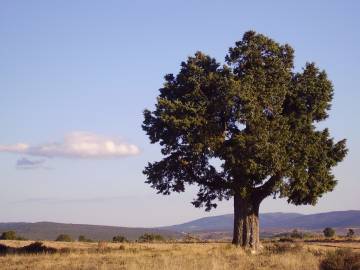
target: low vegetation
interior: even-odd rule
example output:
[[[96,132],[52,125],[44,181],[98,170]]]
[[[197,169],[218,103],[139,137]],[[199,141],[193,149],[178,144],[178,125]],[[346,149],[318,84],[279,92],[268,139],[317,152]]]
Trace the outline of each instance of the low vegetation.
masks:
[[[339,249],[334,251],[328,252],[326,256],[322,261],[320,265],[320,269],[323,270],[360,270],[360,253],[356,253],[351,250],[352,249],[346,248],[348,249]]]
[[[271,237],[271,238],[276,239],[278,239],[283,242],[289,242],[301,239],[304,240],[309,239],[318,238],[318,235],[310,232],[300,231],[296,229],[292,230],[294,231],[277,234]]]
[[[199,237],[195,235],[188,233],[183,237],[182,242],[187,243],[194,243],[199,242],[201,241]]]
[[[349,229],[347,235],[345,235],[349,238],[353,238],[355,235],[355,231],[353,229]]]
[[[335,231],[333,228],[328,227],[323,230],[324,236],[330,238],[330,237],[334,237],[336,232]]]
[[[145,233],[138,238],[138,242],[164,242],[166,240],[163,236],[159,234]]]
[[[26,240],[25,238],[17,235],[15,231],[6,231],[2,233],[0,237],[0,240]]]
[[[55,249],[57,248],[49,247],[45,246],[42,242],[34,242],[22,247],[14,247],[8,246],[4,244],[0,244],[0,255],[19,254],[26,254],[47,253],[51,254],[61,250]]]
[[[80,235],[78,238],[78,241],[81,242],[93,242],[93,240],[85,237],[84,235]]]
[[[121,235],[116,235],[118,236],[114,236],[112,240],[114,243],[121,243],[128,242],[128,240],[125,236]]]
[[[64,242],[71,242],[74,240],[71,238],[72,237],[66,234],[60,234],[55,240],[55,241]]]
[[[26,241],[0,241],[0,251],[3,246],[18,252],[9,253],[5,256],[0,256],[0,269],[18,270],[33,269],[41,270],[76,269],[102,269],[106,270],[119,269],[153,269],[160,270],[165,269],[169,270],[176,269],[182,270],[192,269],[207,270],[214,269],[231,270],[229,269],[292,270],[345,270],[349,269],[359,270],[360,250],[360,239],[355,239],[351,242],[346,241],[335,243],[313,242],[309,243],[299,240],[294,242],[264,241],[260,250],[255,254],[227,243],[184,243],[180,242],[144,243],[130,242],[126,243],[100,242],[96,243],[43,241],[43,243]],[[24,252],[28,249],[32,252]]]

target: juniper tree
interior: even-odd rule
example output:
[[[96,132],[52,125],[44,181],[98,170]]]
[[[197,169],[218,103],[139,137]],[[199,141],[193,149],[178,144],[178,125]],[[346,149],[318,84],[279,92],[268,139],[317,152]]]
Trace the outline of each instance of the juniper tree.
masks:
[[[234,220],[233,243],[244,247],[259,248],[259,205],[268,196],[287,198],[288,202],[297,205],[309,204],[314,205],[325,192],[332,191],[337,182],[332,172],[332,168],[345,157],[347,151],[344,139],[336,142],[331,137],[328,129],[318,129],[316,123],[327,119],[333,95],[333,87],[325,72],[320,70],[314,63],[307,63],[300,72],[295,72],[293,64],[294,50],[288,45],[282,45],[263,35],[250,31],[244,34],[243,38],[230,48],[225,58],[226,64],[222,65],[213,58],[200,52],[181,63],[181,69],[177,75],[167,74],[154,111],[145,110],[142,128],[150,138],[151,143],[160,143],[164,157],[161,161],[149,163],[144,170],[148,183],[160,193],[167,195],[173,192],[184,192],[186,185],[196,185],[200,188],[192,204],[196,207],[205,206],[207,211],[217,206],[216,201],[234,199]]]

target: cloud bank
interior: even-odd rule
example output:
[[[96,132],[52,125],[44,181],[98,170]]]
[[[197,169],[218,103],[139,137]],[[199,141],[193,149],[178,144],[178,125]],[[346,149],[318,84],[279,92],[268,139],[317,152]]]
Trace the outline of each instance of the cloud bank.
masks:
[[[12,145],[0,145],[0,152],[15,153],[20,153],[35,156],[45,157],[82,158],[115,158],[136,155],[140,153],[139,148],[135,145],[127,143],[119,139],[108,137],[87,132],[73,132],[64,136],[63,142],[56,142],[43,144],[35,146],[31,146],[25,143],[19,143]]]
[[[34,169],[41,168],[45,161],[44,159],[40,160],[31,160],[27,158],[22,158],[18,160],[17,160],[16,164],[16,168],[19,169]]]

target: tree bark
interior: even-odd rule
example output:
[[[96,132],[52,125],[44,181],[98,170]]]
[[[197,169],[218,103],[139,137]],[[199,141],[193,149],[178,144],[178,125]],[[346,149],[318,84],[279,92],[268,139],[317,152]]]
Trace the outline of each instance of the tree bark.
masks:
[[[234,222],[233,239],[232,243],[246,248],[250,248],[254,250],[258,249],[260,245],[259,234],[259,207],[260,203],[255,201],[242,199],[240,195],[236,192],[234,196]]]

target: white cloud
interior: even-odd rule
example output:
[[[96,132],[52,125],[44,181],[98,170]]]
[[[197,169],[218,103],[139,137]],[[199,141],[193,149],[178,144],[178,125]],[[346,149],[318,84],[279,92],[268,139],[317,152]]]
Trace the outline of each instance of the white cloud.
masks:
[[[5,152],[18,153],[22,153],[26,152],[26,151],[29,147],[29,145],[22,143],[17,143],[19,144],[11,145],[0,145],[0,152]]]
[[[20,143],[12,145],[0,145],[0,152],[17,153],[21,153],[35,156],[50,157],[79,158],[114,158],[135,155],[139,154],[140,152],[139,148],[135,145],[127,143],[119,139],[107,137],[87,132],[73,132],[64,136],[64,140],[61,142],[48,143],[35,146],[31,146],[24,143]]]

